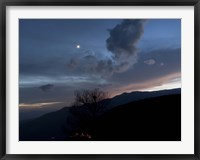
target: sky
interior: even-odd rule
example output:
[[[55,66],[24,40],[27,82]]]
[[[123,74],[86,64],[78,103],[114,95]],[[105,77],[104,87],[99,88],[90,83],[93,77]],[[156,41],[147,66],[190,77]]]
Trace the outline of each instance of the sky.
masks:
[[[19,23],[19,107],[22,109],[54,108],[60,106],[70,106],[74,97],[74,91],[80,89],[92,89],[96,88],[108,92],[110,97],[121,94],[125,92],[140,91],[150,91],[177,88],[181,87],[181,19],[20,19]]]

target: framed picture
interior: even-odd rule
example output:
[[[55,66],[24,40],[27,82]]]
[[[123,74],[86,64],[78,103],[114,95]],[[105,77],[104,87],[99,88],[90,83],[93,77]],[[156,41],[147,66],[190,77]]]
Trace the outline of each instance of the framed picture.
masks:
[[[193,160],[200,159],[199,142],[199,83],[199,12],[200,2],[188,0],[178,1],[148,1],[130,0],[120,1],[116,0],[103,2],[97,0],[93,1],[45,0],[38,1],[6,0],[1,2],[1,63],[1,96],[0,155],[1,159],[106,159],[182,159]]]

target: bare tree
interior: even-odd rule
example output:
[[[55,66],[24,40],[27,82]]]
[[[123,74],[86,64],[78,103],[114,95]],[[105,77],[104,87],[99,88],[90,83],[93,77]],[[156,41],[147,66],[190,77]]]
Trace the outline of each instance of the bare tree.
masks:
[[[107,97],[108,99],[108,93],[102,91],[97,88],[96,89],[90,90],[78,90],[74,92],[75,99],[70,110],[70,115],[67,120],[67,124],[68,128],[66,128],[67,132],[71,134],[71,139],[82,140],[94,138],[96,127],[98,127],[96,122],[98,117],[104,110],[108,102]]]
[[[88,110],[94,117],[98,115],[97,114],[104,110],[107,103],[108,102],[104,99],[108,98],[108,93],[102,91],[97,88],[96,88],[92,90],[78,90],[74,92],[75,99],[74,102],[73,106],[83,106],[87,107]]]

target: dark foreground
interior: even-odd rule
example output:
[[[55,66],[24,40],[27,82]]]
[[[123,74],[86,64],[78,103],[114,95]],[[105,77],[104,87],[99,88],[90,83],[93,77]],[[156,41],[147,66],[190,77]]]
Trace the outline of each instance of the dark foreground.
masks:
[[[76,140],[109,141],[181,141],[181,94],[175,94],[173,95],[169,95],[151,98],[146,99],[132,102],[124,105],[118,106],[108,111],[101,116],[96,118],[83,126],[86,126],[82,128],[82,132],[86,135],[87,132],[87,138],[73,137],[69,137],[63,127],[65,124],[68,112],[68,108],[64,108],[61,110],[47,114],[39,118],[25,122],[20,123],[20,141],[54,141],[73,140],[78,141]]]
[[[143,100],[126,104],[127,105],[120,106],[113,109],[100,118],[96,129],[95,140],[126,141],[181,141],[181,95],[169,95],[165,96]]]

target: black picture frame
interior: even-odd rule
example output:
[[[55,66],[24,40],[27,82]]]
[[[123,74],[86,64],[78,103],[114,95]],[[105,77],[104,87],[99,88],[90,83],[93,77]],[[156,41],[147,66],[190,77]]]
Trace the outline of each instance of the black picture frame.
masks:
[[[113,159],[136,160],[142,160],[147,159],[151,160],[155,159],[164,160],[170,159],[171,160],[183,160],[181,159],[190,160],[200,160],[200,111],[199,107],[200,101],[199,95],[200,87],[199,83],[200,77],[200,64],[199,66],[200,58],[199,54],[200,48],[200,0],[109,0],[105,1],[97,0],[0,0],[0,27],[1,31],[0,42],[0,158],[3,160],[23,160],[27,159],[50,160],[65,159],[69,160],[88,159],[109,160]],[[194,154],[181,154],[177,155],[173,154],[159,155],[161,154],[141,155],[134,154],[124,155],[115,155],[111,154],[101,155],[103,154],[95,155],[72,155],[74,154],[60,155],[14,155],[6,154],[6,6],[64,6],[62,5],[71,6],[194,6],[195,18],[195,62],[194,66],[195,72],[195,108],[194,117],[195,127],[194,134],[195,132],[194,147]]]

